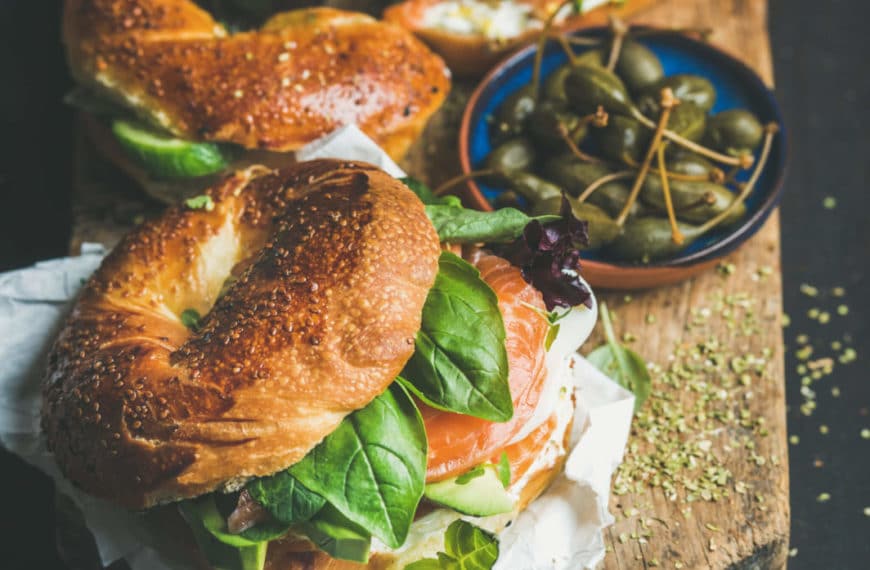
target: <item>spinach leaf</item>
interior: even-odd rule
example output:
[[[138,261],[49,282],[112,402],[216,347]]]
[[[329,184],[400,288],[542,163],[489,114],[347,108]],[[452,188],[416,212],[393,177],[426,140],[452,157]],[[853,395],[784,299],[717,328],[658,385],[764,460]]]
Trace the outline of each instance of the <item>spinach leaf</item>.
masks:
[[[403,544],[423,492],[427,457],[427,440],[421,416],[413,401],[401,385],[394,383],[389,389],[364,408],[350,415],[300,462],[289,468],[289,473],[308,489],[324,498],[344,516],[394,548]]]
[[[424,304],[421,329],[417,334],[415,351],[398,380],[429,405],[441,409],[478,417],[492,421],[508,421],[514,413],[508,380],[508,367],[504,324],[495,293],[481,278],[478,270],[454,254],[442,252],[439,262],[439,272]]]
[[[558,220],[558,216],[545,216],[531,217],[519,210],[512,208],[505,208],[489,212],[468,209],[449,205],[432,204],[426,206],[426,212],[442,241],[454,243],[508,243],[519,237],[528,223],[535,220],[545,223]]]
[[[427,185],[417,179],[410,177],[398,179],[411,189],[425,205],[443,205],[461,207],[461,202],[458,197],[450,195],[440,197],[435,195]]]
[[[404,570],[491,570],[499,555],[498,539],[493,535],[466,521],[459,519],[450,524],[445,535],[445,552],[437,552],[438,559],[423,559],[406,566]]]
[[[295,477],[285,470],[270,476],[256,479],[247,485],[247,489],[251,496],[271,514],[277,520],[287,524],[292,524],[307,521],[320,511],[326,502],[324,498],[304,487]]]
[[[639,410],[650,394],[652,383],[645,361],[635,352],[617,342],[606,303],[601,302],[600,308],[606,340],[605,344],[595,349],[586,357],[588,361],[605,374],[635,395],[635,412]]]

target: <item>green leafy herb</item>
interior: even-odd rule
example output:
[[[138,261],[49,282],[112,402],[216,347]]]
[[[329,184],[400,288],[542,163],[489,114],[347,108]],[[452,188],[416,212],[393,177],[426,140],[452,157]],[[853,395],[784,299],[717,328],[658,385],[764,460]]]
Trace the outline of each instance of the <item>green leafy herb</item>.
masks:
[[[499,478],[506,490],[510,486],[511,478],[511,467],[507,453],[503,451],[500,457],[499,463],[496,467]]]
[[[430,406],[494,421],[508,421],[514,413],[508,380],[508,367],[504,324],[495,293],[481,278],[478,270],[454,254],[443,252],[439,261],[439,272],[424,304],[421,328],[417,335],[415,351],[398,380]]]
[[[635,412],[639,410],[651,392],[652,381],[645,362],[638,354],[617,342],[606,304],[602,302],[600,306],[601,315],[606,339],[606,343],[594,350],[587,356],[587,360],[604,373],[630,391],[635,395]]]
[[[548,330],[547,334],[545,338],[545,349],[549,350],[556,339],[560,330],[560,324],[551,324]]]
[[[290,527],[277,523],[262,523],[242,534],[231,534],[226,527],[226,517],[219,511],[213,493],[200,498],[179,502],[179,510],[192,530],[199,547],[214,567],[229,570],[261,570],[264,566],[268,541],[283,535]]]
[[[485,212],[453,206],[434,204],[426,206],[426,212],[442,241],[454,243],[510,243],[521,235],[524,229],[533,219],[545,223],[558,220],[558,216],[551,215],[531,217],[519,210],[512,208],[504,208],[490,212]]]
[[[195,210],[202,209],[206,211],[212,211],[215,205],[211,197],[207,195],[198,195],[185,200],[185,206],[190,209]]]
[[[183,325],[194,332],[198,331],[201,325],[201,316],[197,310],[190,308],[183,311],[180,316],[180,319]]]
[[[481,476],[485,474],[485,470],[483,466],[477,466],[467,472],[460,475],[456,477],[455,482],[459,485],[464,485],[468,483],[474,479]]]
[[[421,416],[413,401],[401,385],[393,383],[390,389],[373,400],[368,406],[351,414],[328,436],[301,461],[289,468],[289,472],[306,488],[323,497],[345,517],[369,531],[393,549],[403,544],[424,488],[427,456],[427,440]]]
[[[261,505],[276,519],[287,524],[293,524],[306,521],[310,519],[321,510],[326,502],[324,498],[304,487],[295,477],[285,470],[271,476],[255,479],[247,485],[247,489],[253,499]]]
[[[461,207],[461,202],[458,197],[450,195],[440,197],[435,195],[427,185],[417,179],[410,177],[406,177],[399,180],[411,189],[425,205],[441,205]]]
[[[491,570],[499,555],[499,547],[497,538],[493,535],[466,521],[459,519],[450,524],[445,535],[445,552],[438,552],[438,559],[424,559],[406,566],[404,570]]]

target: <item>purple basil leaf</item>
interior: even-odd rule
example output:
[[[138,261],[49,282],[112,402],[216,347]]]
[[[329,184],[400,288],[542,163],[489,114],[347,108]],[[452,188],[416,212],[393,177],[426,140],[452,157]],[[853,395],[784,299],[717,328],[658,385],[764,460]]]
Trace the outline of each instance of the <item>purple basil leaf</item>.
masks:
[[[582,304],[591,307],[591,293],[580,279],[580,248],[588,245],[588,224],[576,218],[567,199],[563,196],[560,219],[545,223],[535,220],[528,223],[524,229],[522,236],[513,242],[498,248],[498,253],[520,268],[524,279],[541,291],[548,310],[552,310],[556,307],[570,307]]]

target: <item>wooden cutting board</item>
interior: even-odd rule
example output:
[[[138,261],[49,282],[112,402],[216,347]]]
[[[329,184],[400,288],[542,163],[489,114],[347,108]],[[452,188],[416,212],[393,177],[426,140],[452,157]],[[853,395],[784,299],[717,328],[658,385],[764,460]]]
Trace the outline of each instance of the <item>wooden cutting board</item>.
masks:
[[[782,298],[778,214],[774,213],[761,231],[727,261],[735,271],[711,271],[681,284],[625,297],[622,293],[598,293],[618,315],[617,332],[637,337],[631,347],[649,361],[668,367],[674,348],[687,351],[715,340],[715,355],[766,354],[762,373],[753,375],[751,384],[722,391],[726,401],[719,408],[747,414],[749,427],[743,428],[740,421],[727,423],[710,435],[709,446],[719,473],[726,472],[717,488],[718,500],[687,500],[685,491],[672,500],[662,488],[633,482],[628,493],[613,497],[611,509],[618,521],[606,531],[607,554],[603,566],[608,570],[651,567],[736,569],[785,568],[788,548],[789,512],[781,314]],[[160,205],[143,197],[126,179],[98,159],[82,136],[76,145],[71,252],[77,252],[82,242],[99,242],[111,247],[139,218],[159,211]],[[663,0],[633,17],[634,22],[664,26],[714,28],[710,41],[748,63],[772,85],[772,68],[767,26],[767,3],[763,0]],[[464,104],[474,84],[456,84],[447,105],[436,116],[402,165],[412,174],[435,185],[460,170],[455,153],[458,127]],[[699,389],[694,383],[668,386],[657,375],[658,404],[691,416],[715,391]],[[648,452],[658,440],[638,425],[629,442],[638,448],[627,459],[656,458]],[[601,338],[593,338],[586,346],[596,346]],[[680,436],[688,442],[699,434]]]

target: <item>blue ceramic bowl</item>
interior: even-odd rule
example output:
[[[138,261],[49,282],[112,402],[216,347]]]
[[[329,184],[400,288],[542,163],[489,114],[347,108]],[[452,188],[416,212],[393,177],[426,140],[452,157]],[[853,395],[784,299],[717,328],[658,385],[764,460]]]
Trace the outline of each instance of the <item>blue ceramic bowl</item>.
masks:
[[[584,252],[584,259],[618,268],[632,268],[636,271],[642,268],[688,268],[720,258],[738,247],[759,229],[778,203],[784,178],[786,159],[786,139],[781,114],[771,91],[754,71],[738,60],[706,43],[678,33],[664,32],[653,35],[645,35],[637,40],[652,50],[661,59],[666,75],[681,73],[697,74],[710,80],[718,91],[713,113],[734,108],[745,108],[753,112],[762,123],[777,122],[781,130],[774,140],[769,159],[756,186],[746,201],[747,213],[739,224],[710,232],[674,257],[643,265],[609,260],[604,252]],[[532,45],[515,54],[497,67],[485,78],[472,96],[465,111],[460,134],[460,159],[465,173],[480,168],[493,146],[490,136],[492,117],[504,100],[531,80],[536,46]],[[472,206],[491,210],[491,203],[503,188],[470,182],[465,197]],[[567,61],[566,55],[556,43],[550,42],[545,50],[542,65],[542,79]],[[593,28],[572,33],[588,37],[608,33],[605,28]],[[746,180],[750,174],[746,171],[741,173],[738,180]],[[578,54],[582,53],[581,48],[575,48]]]

